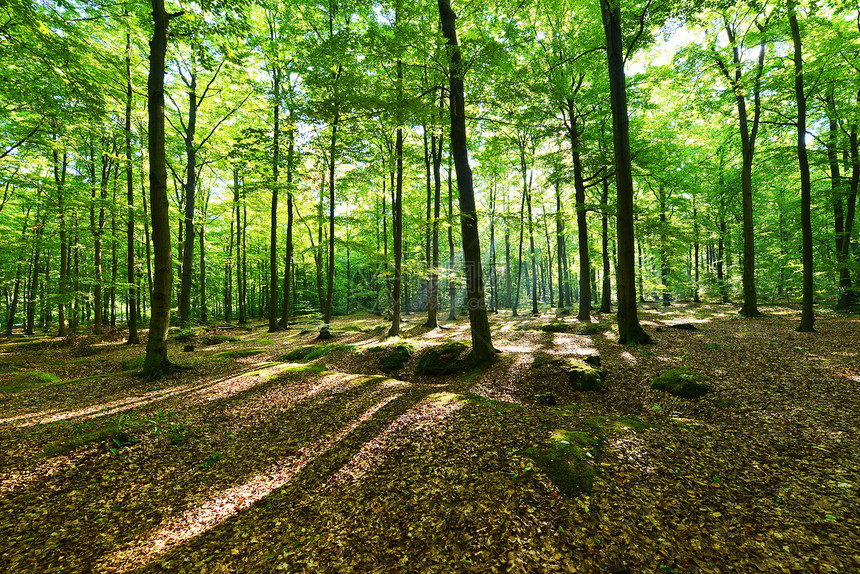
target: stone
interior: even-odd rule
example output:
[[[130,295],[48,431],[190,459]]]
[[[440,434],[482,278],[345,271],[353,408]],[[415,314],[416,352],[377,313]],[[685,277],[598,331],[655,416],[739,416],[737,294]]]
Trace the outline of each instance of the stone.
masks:
[[[605,371],[593,367],[584,363],[576,361],[571,361],[567,367],[570,385],[573,391],[594,391],[602,389],[603,382],[605,378]]]
[[[709,391],[709,387],[703,382],[707,380],[704,375],[690,370],[685,367],[676,369],[672,369],[661,374],[651,383],[651,388],[664,391],[677,397],[692,399],[699,398],[704,395]]]

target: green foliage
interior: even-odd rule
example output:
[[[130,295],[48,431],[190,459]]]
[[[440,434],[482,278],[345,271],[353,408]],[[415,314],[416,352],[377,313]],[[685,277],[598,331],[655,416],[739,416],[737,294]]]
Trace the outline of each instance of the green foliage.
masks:
[[[154,437],[165,436],[170,444],[177,445],[182,444],[187,438],[189,431],[187,423],[179,419],[173,410],[160,411],[146,416],[135,412],[119,414],[99,420],[91,420],[75,424],[72,428],[70,436],[54,441],[44,447],[43,456],[52,456],[60,454],[66,454],[89,445],[103,443],[112,454],[118,454],[121,449],[137,444],[144,439],[140,438],[147,435]]]
[[[223,456],[221,453],[212,453],[201,463],[197,465],[198,469],[207,469],[211,467],[219,461]]]

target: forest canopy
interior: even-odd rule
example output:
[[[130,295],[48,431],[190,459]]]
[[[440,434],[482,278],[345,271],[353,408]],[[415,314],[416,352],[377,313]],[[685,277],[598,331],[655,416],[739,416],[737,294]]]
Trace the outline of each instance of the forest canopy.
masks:
[[[361,310],[387,315],[396,334],[402,314],[426,313],[428,327],[461,312],[494,311],[575,313],[581,322],[618,304],[619,322],[635,321],[636,300],[737,302],[743,315],[756,316],[761,301],[803,302],[802,330],[812,330],[814,302],[847,308],[853,305],[859,254],[854,223],[860,166],[860,11],[850,2],[641,2],[533,0],[508,4],[492,0],[359,2],[354,0],[136,3],[10,0],[0,8],[0,223],[5,241],[0,268],[3,330],[54,330],[60,334],[127,326],[131,343],[159,305],[182,325],[268,318],[270,331],[288,327],[293,316],[318,313],[324,334],[333,316]],[[164,39],[163,90],[153,89],[157,35]],[[153,119],[163,113],[163,134],[153,130]],[[630,341],[648,337],[631,326]],[[163,110],[151,104],[163,92]],[[163,146],[163,165],[152,152]]]

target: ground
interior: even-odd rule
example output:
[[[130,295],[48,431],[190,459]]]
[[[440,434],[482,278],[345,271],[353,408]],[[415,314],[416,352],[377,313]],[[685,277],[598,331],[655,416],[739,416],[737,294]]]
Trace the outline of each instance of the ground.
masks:
[[[415,376],[415,366],[427,346],[470,339],[465,319],[431,332],[412,314],[401,338],[386,340],[381,318],[360,315],[333,322],[334,340],[318,343],[312,318],[283,333],[265,333],[265,326],[176,333],[168,355],[185,369],[155,384],[138,378],[128,362],[144,353],[142,346],[128,347],[115,332],[98,338],[5,338],[0,348],[0,572],[613,572],[860,572],[860,455],[857,426],[860,379],[860,319],[821,310],[814,333],[796,333],[799,311],[768,307],[764,318],[744,319],[730,306],[701,306],[641,309],[640,319],[657,344],[638,347],[617,346],[612,317],[597,315],[594,327],[569,318],[491,316],[494,344],[502,352],[493,364],[442,376]],[[682,399],[649,387],[656,375],[681,366],[704,376],[710,391],[700,399]],[[567,361],[599,353],[606,376],[600,392],[572,392],[564,369]],[[404,342],[412,353],[404,367],[383,373],[378,359]]]

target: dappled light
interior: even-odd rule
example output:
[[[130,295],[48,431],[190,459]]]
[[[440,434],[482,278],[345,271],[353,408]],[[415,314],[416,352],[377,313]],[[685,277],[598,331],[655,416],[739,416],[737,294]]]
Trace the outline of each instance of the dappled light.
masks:
[[[279,462],[251,480],[216,495],[201,506],[187,510],[144,538],[131,544],[128,549],[118,551],[101,566],[124,572],[138,568],[174,547],[209,529],[238,512],[257,502],[275,490],[285,485],[312,460],[322,455],[330,448],[400,395],[394,394],[383,399],[334,435],[314,445],[309,445],[298,450],[294,456]]]

